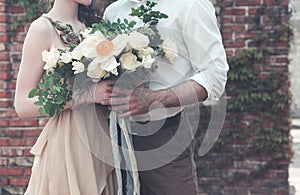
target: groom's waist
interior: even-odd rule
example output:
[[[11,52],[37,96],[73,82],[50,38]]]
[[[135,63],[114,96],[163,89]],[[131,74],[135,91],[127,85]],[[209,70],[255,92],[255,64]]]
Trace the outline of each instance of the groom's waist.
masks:
[[[182,112],[180,111],[174,115],[163,119],[151,121],[131,121],[130,124],[133,136],[134,135],[149,136],[154,134],[160,131],[160,130],[167,129],[175,126],[180,124]]]

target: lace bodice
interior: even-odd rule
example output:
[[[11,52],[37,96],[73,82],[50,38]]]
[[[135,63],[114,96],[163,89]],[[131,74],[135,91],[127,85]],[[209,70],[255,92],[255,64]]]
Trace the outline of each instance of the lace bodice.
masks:
[[[69,47],[77,45],[81,42],[82,38],[81,34],[77,32],[75,32],[73,28],[70,24],[66,24],[60,21],[56,21],[46,15],[43,15],[44,18],[48,19],[51,24],[56,30],[58,36],[60,40],[64,46]]]

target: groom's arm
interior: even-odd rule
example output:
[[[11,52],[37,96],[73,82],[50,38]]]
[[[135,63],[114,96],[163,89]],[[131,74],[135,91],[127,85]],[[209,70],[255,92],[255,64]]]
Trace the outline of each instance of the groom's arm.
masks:
[[[203,101],[208,97],[207,90],[196,82],[192,80],[188,80],[180,85],[165,89],[157,91],[152,91],[151,89],[143,87],[138,87],[134,90],[127,90],[121,89],[116,87],[113,89],[114,93],[119,94],[119,96],[104,100],[101,103],[104,105],[109,105],[111,110],[115,111],[119,113],[119,117],[127,117],[147,113],[151,109],[162,107],[178,107]]]

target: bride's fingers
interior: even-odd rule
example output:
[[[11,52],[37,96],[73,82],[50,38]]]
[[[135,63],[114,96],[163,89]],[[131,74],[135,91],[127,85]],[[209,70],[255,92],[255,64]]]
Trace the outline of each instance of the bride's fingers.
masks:
[[[112,92],[118,94],[120,94],[128,96],[133,92],[133,90],[127,89],[123,89],[118,87],[114,87]]]
[[[127,97],[114,97],[107,99],[104,100],[100,103],[104,105],[109,105],[113,106],[117,105],[128,104],[129,100],[129,99],[128,95]]]
[[[129,105],[128,104],[124,104],[124,105],[110,106],[109,109],[113,111],[119,112],[123,112],[121,113],[128,111],[129,109]]]

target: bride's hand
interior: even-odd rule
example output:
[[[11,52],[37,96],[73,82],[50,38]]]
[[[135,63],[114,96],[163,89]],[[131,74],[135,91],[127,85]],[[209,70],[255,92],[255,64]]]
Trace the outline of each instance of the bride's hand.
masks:
[[[94,93],[94,102],[96,103],[100,103],[100,104],[104,101],[111,98],[112,96],[113,86],[115,82],[110,80],[104,80],[97,83],[96,82]]]

